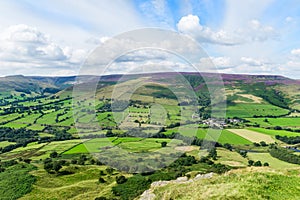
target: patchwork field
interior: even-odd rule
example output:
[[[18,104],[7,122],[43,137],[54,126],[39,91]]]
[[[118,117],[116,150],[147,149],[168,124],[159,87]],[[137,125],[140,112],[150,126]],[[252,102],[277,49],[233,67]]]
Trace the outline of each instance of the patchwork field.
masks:
[[[235,145],[244,144],[251,144],[252,142],[246,138],[240,136],[225,129],[221,131],[220,130],[208,129],[194,128],[187,126],[181,126],[180,129],[180,134],[187,136],[193,137],[194,136],[198,137],[200,139],[204,139],[218,142],[222,144],[228,143],[231,144]],[[170,134],[174,132],[178,132],[178,129],[174,128],[176,129],[171,129],[166,132],[166,134]]]
[[[262,141],[263,141],[267,143],[273,143],[277,141],[271,137],[271,136],[263,134],[258,132],[245,129],[229,129],[229,131],[242,137],[252,142],[254,142],[258,143]]]

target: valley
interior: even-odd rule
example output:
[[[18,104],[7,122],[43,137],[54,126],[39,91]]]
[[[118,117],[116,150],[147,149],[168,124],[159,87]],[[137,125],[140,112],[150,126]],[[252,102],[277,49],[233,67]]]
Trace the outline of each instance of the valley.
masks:
[[[16,76],[1,78],[0,99],[0,179],[5,180],[14,169],[13,182],[2,184],[0,196],[15,199],[138,199],[143,192],[151,187],[157,199],[194,199],[193,195],[199,196],[203,199],[229,199],[233,197],[246,199],[249,194],[260,194],[260,199],[280,199],[283,193],[291,199],[297,199],[297,182],[299,182],[300,158],[299,152],[300,148],[300,82],[280,76],[242,75],[222,74],[225,100],[219,99],[213,103],[208,85],[218,85],[213,74],[203,73],[204,79],[198,73],[180,73],[189,82],[190,88],[183,88],[176,80],[179,75],[175,73],[164,73],[125,75],[110,75],[103,77],[89,76],[85,77],[86,83],[78,83],[76,77],[34,77]],[[150,184],[156,181],[173,180],[179,177],[193,178],[200,174],[211,173],[215,174],[211,179],[195,181],[191,185],[172,183],[162,187],[152,188]],[[74,93],[73,89],[78,85],[87,89],[97,81],[97,86],[93,95],[86,95],[85,91]],[[144,83],[130,94],[121,92],[140,82]],[[263,187],[279,188],[262,194]],[[292,186],[289,192],[284,188],[283,183]],[[29,181],[23,182],[17,180],[18,175]],[[190,93],[195,94],[196,99],[187,98]],[[185,192],[190,188],[199,188],[194,192]],[[222,196],[225,190],[229,191],[226,197]],[[236,189],[239,184],[243,185],[242,189]],[[14,193],[9,187],[16,188]]]

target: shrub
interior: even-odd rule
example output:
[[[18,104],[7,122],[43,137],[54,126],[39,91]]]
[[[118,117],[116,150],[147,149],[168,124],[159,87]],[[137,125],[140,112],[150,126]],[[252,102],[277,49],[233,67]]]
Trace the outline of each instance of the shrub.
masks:
[[[126,182],[127,180],[125,176],[121,175],[122,176],[117,176],[116,179],[117,184],[122,184]]]

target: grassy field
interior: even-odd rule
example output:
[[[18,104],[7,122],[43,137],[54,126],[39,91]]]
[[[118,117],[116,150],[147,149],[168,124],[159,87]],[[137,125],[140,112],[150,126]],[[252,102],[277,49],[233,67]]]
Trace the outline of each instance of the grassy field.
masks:
[[[284,199],[295,200],[299,199],[300,193],[299,187],[300,177],[297,175],[287,175],[287,172],[278,171],[274,171],[267,168],[249,168],[242,170],[236,170],[224,175],[216,175],[210,179],[204,179],[195,181],[188,184],[179,184],[173,183],[165,186],[154,188],[155,199],[159,200],[180,199],[178,200],[193,199],[222,199],[226,200],[233,199],[243,199],[247,200],[254,199],[260,200],[265,199],[270,199],[279,200]]]
[[[221,134],[220,135],[220,130],[208,129],[195,128],[188,126],[182,126],[181,128],[180,126],[180,131],[178,131],[178,128],[168,130],[165,134],[170,134],[173,132],[180,132],[182,135],[191,137],[196,136],[201,139],[216,141],[222,144],[229,143],[235,145],[247,144],[251,144],[252,142],[246,139],[227,130],[222,130]]]
[[[239,103],[232,106],[228,106],[227,111],[227,117],[231,117],[250,118],[254,116],[254,115],[259,116],[265,116],[269,115],[278,116],[284,115],[289,113],[289,111],[285,109],[271,105],[272,104],[263,103],[265,104],[247,103]]]
[[[274,130],[270,129],[256,128],[248,128],[249,130],[261,133],[268,135],[273,136],[273,137],[277,135],[284,136],[292,137],[299,136],[300,134],[300,133],[296,133],[288,131],[282,130]]]
[[[62,170],[71,172],[71,174],[62,176],[53,174],[54,175],[48,174],[43,170],[38,170],[31,173],[37,177],[37,182],[33,186],[32,192],[28,194],[21,198],[21,200],[29,200],[33,199],[40,200],[64,199],[83,200],[81,199],[93,200],[97,197],[102,196],[111,197],[111,187],[115,185],[115,178],[117,174],[109,175],[105,175],[101,176],[106,180],[106,183],[99,183],[98,179],[100,176],[100,170],[105,171],[106,167],[104,166],[70,166],[68,167],[64,167]]]
[[[140,152],[153,151],[161,148],[161,142],[165,141],[170,143],[171,139],[167,139],[147,138],[148,139],[141,138],[137,138],[131,137],[133,138],[98,138],[90,140],[87,141],[81,144],[77,145],[65,152],[63,153],[65,154],[69,154],[88,153],[92,153],[101,152],[101,149],[106,147],[110,147],[117,146],[122,149],[131,152]]]
[[[253,123],[256,123],[262,125],[260,126],[272,127],[276,126],[289,127],[300,127],[300,118],[294,117],[290,117],[292,118],[245,118],[248,120]],[[267,119],[267,122],[264,121]]]
[[[23,123],[10,122],[2,126],[4,127],[8,127],[17,129],[24,128],[28,125]]]
[[[146,138],[148,139],[144,139],[137,141],[124,142],[118,145],[121,148],[129,152],[133,152],[137,153],[142,152],[154,151],[160,149],[161,147],[161,143],[164,141],[169,143],[172,140],[168,139],[164,139],[150,138]]]
[[[234,151],[230,151],[226,149],[222,148],[217,148],[217,150],[218,160],[216,162],[231,166],[236,167],[246,167],[248,164],[248,160],[245,158],[244,158],[238,153]]]
[[[14,142],[3,141],[1,142],[0,143],[0,147],[3,147],[1,148],[8,146],[8,145],[17,144]]]
[[[259,159],[262,163],[266,162],[269,163],[270,167],[276,169],[281,169],[294,168],[299,167],[299,165],[288,163],[280,160],[273,157],[268,153],[252,153],[250,152],[247,154],[249,158],[250,159],[254,161],[258,161]]]
[[[70,149],[74,146],[84,141],[85,140],[77,140],[56,141],[55,141],[48,143],[43,143],[39,144],[36,142],[30,143],[25,147],[20,147],[4,154],[2,154],[3,159],[4,158],[14,158],[18,157],[29,158],[29,156],[32,160],[36,160],[43,159],[49,157],[50,153],[54,151],[61,153]]]
[[[101,150],[101,148],[105,147],[114,146],[112,142],[111,141],[115,138],[97,138],[95,139],[89,140],[83,143],[81,143],[77,145],[65,152],[63,153],[66,154],[70,154],[87,153],[91,153],[100,152]]]
[[[228,129],[229,131],[242,137],[252,142],[254,142],[258,143],[262,141],[263,141],[267,143],[273,143],[276,141],[271,136],[260,133],[255,131],[244,129]]]

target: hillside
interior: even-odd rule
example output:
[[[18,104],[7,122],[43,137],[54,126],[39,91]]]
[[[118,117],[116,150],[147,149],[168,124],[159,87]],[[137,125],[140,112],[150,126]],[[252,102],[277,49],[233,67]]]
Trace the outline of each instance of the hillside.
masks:
[[[152,189],[158,199],[195,199],[196,197],[216,199],[235,199],[247,198],[252,193],[259,199],[280,199],[281,192],[292,200],[297,194],[297,185],[300,162],[300,114],[299,110],[300,90],[298,81],[279,76],[214,74],[208,73],[198,74],[186,73],[163,73],[97,76],[63,77],[36,77],[14,76],[1,78],[0,97],[0,178],[5,180],[0,190],[0,196],[4,198],[23,199],[114,199],[123,200],[139,198],[142,193],[150,188],[153,182],[174,180],[184,176],[193,178],[199,174],[214,173],[213,178],[182,184],[172,184]],[[262,194],[264,188],[270,188],[270,192]],[[210,92],[217,95],[215,99],[210,96]],[[285,185],[293,185],[287,190]],[[220,86],[224,86],[224,90],[219,90]],[[221,75],[223,82],[218,79]],[[29,180],[20,182],[19,179]],[[222,113],[227,114],[221,118]]]

